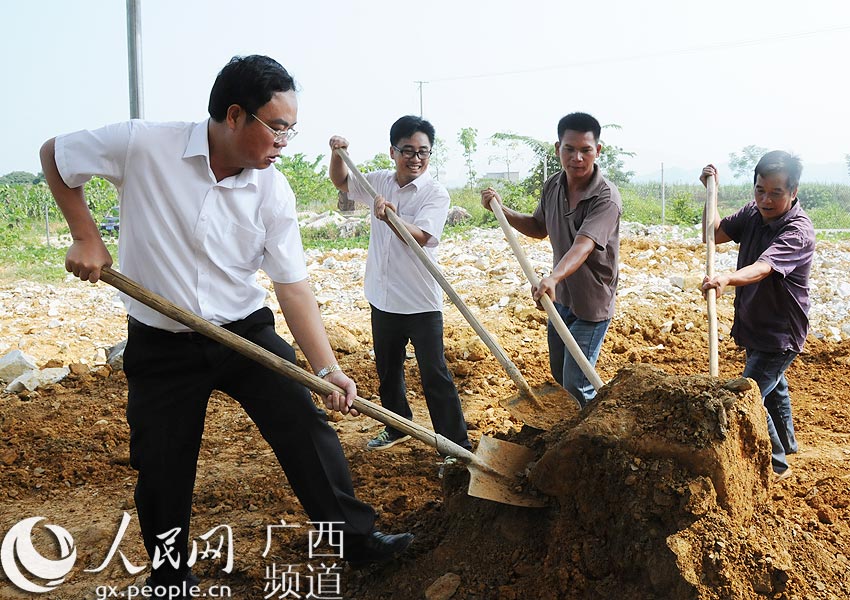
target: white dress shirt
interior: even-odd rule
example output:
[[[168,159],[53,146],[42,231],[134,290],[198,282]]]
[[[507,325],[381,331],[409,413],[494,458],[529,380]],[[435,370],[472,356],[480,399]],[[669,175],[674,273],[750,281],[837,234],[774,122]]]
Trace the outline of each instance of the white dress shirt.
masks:
[[[412,314],[442,310],[443,292],[435,279],[405,242],[397,237],[389,224],[375,218],[374,207],[371,212],[371,229],[364,284],[366,297],[370,304],[383,311],[400,314]],[[398,186],[395,170],[383,170],[365,174],[366,178],[378,194],[397,207],[399,218],[409,223],[416,225],[431,236],[424,249],[436,264],[437,258],[436,249],[443,231],[450,203],[450,197],[444,186],[433,179],[427,171],[403,187]],[[349,198],[373,205],[372,199],[352,175],[348,177]]]
[[[120,207],[119,265],[123,273],[145,287],[213,323],[221,325],[244,318],[264,305],[267,293],[256,281],[256,270],[263,269],[274,282],[290,283],[306,279],[306,267],[296,215],[295,197],[285,177],[275,167],[262,170],[246,169],[217,183],[210,167],[207,121],[196,123],[153,123],[136,120],[56,137],[55,156],[60,175],[69,187],[80,186],[92,176],[100,176],[114,183],[119,191]],[[186,327],[121,294],[129,315],[145,324],[170,331],[187,331]]]

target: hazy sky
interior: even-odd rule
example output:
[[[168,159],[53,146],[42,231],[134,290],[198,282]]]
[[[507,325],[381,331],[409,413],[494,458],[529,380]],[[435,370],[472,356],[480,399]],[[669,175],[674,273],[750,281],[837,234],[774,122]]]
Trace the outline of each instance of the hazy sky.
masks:
[[[270,54],[290,70],[300,85],[299,134],[286,151],[314,156],[328,153],[327,140],[333,134],[345,135],[357,163],[388,150],[388,127],[399,115],[420,113],[419,81],[423,81],[423,112],[448,144],[450,159],[444,181],[462,182],[465,174],[457,134],[465,126],[479,129],[478,172],[504,170],[504,162],[486,140],[493,132],[509,131],[555,142],[558,118],[579,109],[623,128],[603,132],[603,140],[637,153],[626,165],[639,174],[676,167],[694,170],[695,179],[705,162],[726,163],[729,154],[751,144],[797,152],[805,163],[842,163],[850,148],[850,78],[846,77],[850,45],[850,2],[834,0],[716,0],[712,2],[608,0],[582,3],[526,0],[395,2],[384,0],[354,1],[299,1],[141,0],[144,95],[144,117],[151,120],[200,120],[205,118],[209,89],[218,71],[234,54]],[[1,114],[5,117],[0,138],[0,174],[15,170],[40,171],[37,155],[41,142],[54,135],[129,118],[125,0],[4,0],[0,5]],[[512,166],[528,167],[528,161],[517,155]]]

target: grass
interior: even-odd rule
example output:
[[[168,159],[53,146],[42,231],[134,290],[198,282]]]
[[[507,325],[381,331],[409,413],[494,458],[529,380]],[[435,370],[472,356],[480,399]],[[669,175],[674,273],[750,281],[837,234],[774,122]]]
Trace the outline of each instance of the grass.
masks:
[[[54,284],[63,282],[68,274],[65,268],[65,256],[68,248],[67,244],[68,228],[64,223],[50,222],[50,245],[47,244],[43,220],[32,221],[21,221],[15,225],[7,224],[0,234],[0,283],[6,284],[21,280],[28,280]],[[117,257],[117,239],[107,237],[104,241],[113,257]]]
[[[67,238],[68,228],[59,216],[50,222],[50,247],[46,244],[43,218],[17,218],[0,226],[0,285],[20,280],[32,280],[47,283],[61,283],[67,276],[64,266],[67,243],[60,243],[60,236]],[[452,205],[462,207],[470,214],[471,218],[457,225],[446,225],[444,236],[464,236],[476,228],[499,228],[493,213],[481,207],[479,187],[450,190]],[[826,202],[807,210],[817,228],[823,230],[816,235],[819,241],[850,241],[850,211],[846,210],[843,196],[837,200]],[[623,201],[623,220],[651,225],[661,224],[661,206],[653,191],[639,186],[622,186],[621,190]],[[342,237],[336,227],[330,226],[317,229],[302,228],[302,238],[305,248],[318,249],[367,248],[369,239],[369,219],[355,228],[353,237]],[[682,189],[670,189],[666,206],[664,223],[672,225],[691,225],[701,218],[702,202],[698,194],[682,185]],[[502,194],[507,205],[524,212],[532,212],[537,201],[507,188]],[[337,209],[334,201],[301,207],[318,213]],[[113,257],[117,257],[117,239],[106,238],[107,246]],[[843,193],[843,187],[837,188],[831,194]],[[735,207],[725,209],[724,215]]]

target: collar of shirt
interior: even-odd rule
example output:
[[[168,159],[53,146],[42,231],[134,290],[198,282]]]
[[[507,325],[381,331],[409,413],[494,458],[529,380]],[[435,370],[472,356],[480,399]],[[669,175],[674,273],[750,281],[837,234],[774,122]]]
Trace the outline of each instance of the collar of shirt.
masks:
[[[586,189],[576,205],[576,207],[582,202],[597,197],[600,193],[604,184],[604,180],[599,169],[598,165],[594,164],[593,169],[593,173]],[[566,172],[562,170],[557,180],[559,198],[563,198],[566,203],[568,186]]]
[[[420,175],[404,186],[399,186],[399,189],[404,189],[412,185],[419,191],[425,188],[433,182],[433,178],[430,173],[430,170],[427,170]],[[394,177],[396,184],[398,184],[397,173]]]
[[[763,223],[763,225],[774,231],[777,231],[786,225],[790,221],[797,217],[802,210],[799,199],[795,199],[792,204],[791,208],[784,214],[775,220],[769,223]],[[754,201],[753,205],[756,211],[756,215],[760,218],[762,218]]]
[[[191,132],[183,157],[185,159],[191,159],[199,156],[204,158],[211,178],[216,179],[211,169],[208,131],[209,123],[209,119],[206,120],[195,124]],[[258,187],[258,171],[255,169],[243,169],[237,176],[228,177],[217,183],[217,185],[233,189],[246,187],[250,185]]]

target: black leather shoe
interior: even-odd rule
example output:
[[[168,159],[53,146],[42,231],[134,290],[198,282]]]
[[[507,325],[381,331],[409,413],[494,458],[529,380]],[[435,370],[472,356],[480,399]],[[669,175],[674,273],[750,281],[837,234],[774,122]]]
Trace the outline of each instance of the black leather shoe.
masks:
[[[175,600],[187,600],[192,597],[190,590],[191,588],[199,585],[200,581],[193,573],[190,569],[180,583],[168,585],[168,584],[157,583],[156,579],[152,576],[147,578],[145,582],[145,587],[149,587],[153,593],[149,598],[152,600],[164,599]],[[177,589],[181,595],[177,596],[172,595]],[[185,590],[186,594],[182,594]]]
[[[385,534],[374,530],[371,534],[349,540],[344,550],[345,558],[352,567],[359,568],[369,564],[386,562],[395,558],[407,549],[414,537],[411,533],[391,534]]]

